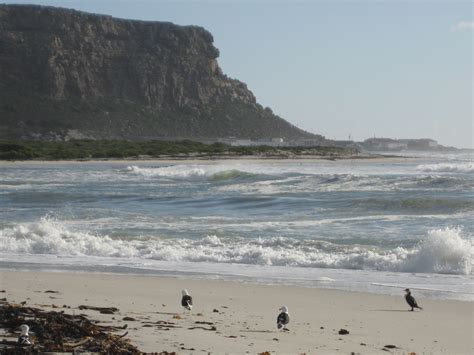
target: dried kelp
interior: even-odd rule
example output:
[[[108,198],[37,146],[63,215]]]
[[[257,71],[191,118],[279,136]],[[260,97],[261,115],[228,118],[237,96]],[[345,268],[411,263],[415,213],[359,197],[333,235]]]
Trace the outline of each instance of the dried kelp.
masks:
[[[78,309],[83,310],[93,310],[98,311],[102,314],[113,314],[117,312],[118,312],[118,308],[114,307],[99,307],[93,306],[82,305],[78,306]]]
[[[63,312],[47,311],[35,308],[3,303],[0,307],[0,326],[6,334],[14,335],[21,324],[27,324],[30,328],[32,345],[22,346],[13,341],[1,340],[0,345],[0,354],[36,354],[46,352],[78,352],[117,353],[138,354],[142,353],[125,338],[127,333],[120,335],[111,333],[126,328],[126,326],[122,327],[106,326],[93,323],[83,315],[70,315]]]

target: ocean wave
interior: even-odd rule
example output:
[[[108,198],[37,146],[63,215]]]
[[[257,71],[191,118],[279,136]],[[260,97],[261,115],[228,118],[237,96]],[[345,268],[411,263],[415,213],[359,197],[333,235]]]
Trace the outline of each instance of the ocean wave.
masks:
[[[427,237],[419,243],[419,245],[412,251],[407,259],[402,266],[402,271],[427,272],[454,274],[464,274],[468,275],[472,273],[472,263],[474,255],[474,251],[472,239],[462,238],[462,228],[448,228],[430,230]]]
[[[400,210],[404,211],[411,210],[422,211],[424,214],[432,211],[446,210],[455,211],[474,210],[474,200],[467,198],[454,198],[416,197],[395,199],[388,197],[379,197],[377,198],[371,198],[355,200],[353,201],[353,205],[359,208],[366,209],[389,210],[387,211],[396,210]]]
[[[462,163],[445,163],[429,164],[421,165],[417,166],[417,170],[425,172],[445,172],[470,173],[474,173],[474,164],[471,162],[466,162]]]
[[[214,182],[229,180],[255,177],[259,175],[259,174],[252,173],[236,169],[230,169],[227,167],[212,166],[208,167],[201,166],[175,165],[171,166],[150,168],[146,168],[135,166],[127,166],[126,171],[134,174],[143,176],[148,178],[159,177],[178,179],[197,178],[205,178],[211,181],[216,181]]]
[[[303,193],[311,191],[332,192],[357,191],[395,191],[422,190],[438,191],[446,189],[455,190],[460,190],[472,187],[473,181],[464,175],[418,174],[399,175],[395,174],[367,174],[367,171],[360,169],[353,172],[339,171],[334,166],[331,170],[337,170],[329,172],[327,168],[318,169],[313,166],[297,166],[293,165],[282,167],[270,165],[234,164],[220,163],[222,164],[181,164],[166,166],[147,167],[133,165],[126,168],[125,173],[149,179],[157,179],[174,182],[179,181],[204,181],[213,183],[213,188],[218,193],[238,192],[244,194],[266,194]],[[417,169],[424,169],[433,173],[438,165],[426,165],[427,168],[418,167]]]
[[[308,175],[290,176],[280,179],[271,179],[252,181],[232,181],[228,184],[214,187],[216,191],[221,193],[236,192],[243,194],[275,194],[317,192],[384,191],[416,191],[421,190],[438,191],[470,189],[474,186],[472,180],[464,178],[460,176],[419,176],[415,175],[403,176],[374,176],[343,174],[321,174],[319,175]]]
[[[175,166],[167,166],[163,167],[149,168],[134,166],[127,166],[126,171],[136,175],[140,175],[147,178],[160,177],[178,178],[199,177],[206,176],[206,172],[203,168],[199,167],[190,167],[183,165],[179,165]]]
[[[345,269],[361,269],[383,271],[429,273],[458,274],[470,275],[472,271],[473,250],[471,236],[465,236],[460,228],[431,229],[419,244],[410,249],[400,247],[393,249],[348,245],[340,245],[318,240],[302,240],[285,237],[261,238],[250,239],[246,238],[225,238],[212,235],[197,239],[175,239],[156,237],[146,237],[130,239],[120,239],[88,232],[69,230],[65,223],[46,217],[36,222],[21,224],[0,230],[0,253],[11,254],[70,256],[91,256],[148,259],[164,261],[227,263]]]
[[[314,177],[322,184],[328,183],[333,184],[350,181],[353,179],[363,179],[370,176],[381,175],[385,175],[385,172],[381,171],[369,173],[366,169],[359,169],[356,167],[349,169],[345,166],[321,165],[313,164],[291,163],[284,165],[280,163],[267,163],[246,162],[244,163],[188,164],[180,164],[164,166],[155,166],[149,167],[135,165],[129,166],[125,169],[125,172],[150,178],[155,177],[179,178],[184,179],[188,178],[220,176],[223,175],[233,177],[234,175],[241,176],[261,176],[274,179],[277,178],[289,178],[297,176]]]
[[[230,169],[232,170],[226,170],[214,173],[209,176],[208,179],[212,181],[221,181],[239,179],[247,179],[255,177],[259,176],[257,175],[259,174],[254,174],[234,169]]]
[[[410,176],[399,179],[399,183],[397,180],[394,184],[397,189],[410,190],[417,189],[428,189],[432,190],[434,189],[461,188],[469,188],[473,187],[473,183],[471,179],[453,175],[429,175],[425,176]]]

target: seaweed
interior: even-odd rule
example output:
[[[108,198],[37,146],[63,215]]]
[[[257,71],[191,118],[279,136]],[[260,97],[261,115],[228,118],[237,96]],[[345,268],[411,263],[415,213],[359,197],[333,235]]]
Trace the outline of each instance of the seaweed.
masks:
[[[112,333],[126,328],[126,326],[120,327],[98,325],[83,315],[70,315],[63,312],[47,311],[38,308],[2,303],[0,307],[0,326],[6,334],[11,334],[10,338],[14,336],[20,325],[27,324],[30,328],[32,345],[20,345],[15,341],[10,341],[3,339],[0,343],[0,353],[5,354],[38,354],[46,352],[83,352],[140,354],[142,353],[124,337],[129,333],[118,335]]]

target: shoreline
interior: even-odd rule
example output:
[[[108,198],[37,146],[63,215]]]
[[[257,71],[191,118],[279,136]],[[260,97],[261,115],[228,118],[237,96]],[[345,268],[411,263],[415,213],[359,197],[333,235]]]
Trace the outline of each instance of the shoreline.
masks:
[[[465,275],[459,275],[420,273],[411,273],[386,271],[321,268],[298,268],[274,266],[262,269],[260,264],[254,266],[259,269],[256,273],[248,270],[250,265],[214,264],[210,267],[201,268],[199,264],[165,262],[153,265],[148,268],[136,268],[120,264],[109,264],[74,266],[81,262],[78,258],[70,259],[68,263],[55,264],[53,258],[48,262],[40,262],[32,260],[25,260],[21,262],[7,261],[0,261],[0,272],[7,271],[83,274],[140,277],[147,277],[170,278],[228,282],[259,286],[276,286],[283,282],[286,286],[307,289],[319,289],[334,290],[344,292],[361,292],[369,294],[390,296],[399,295],[403,288],[408,287],[415,291],[419,297],[435,300],[451,300],[474,303],[474,290],[470,286],[462,287],[454,283],[459,282],[471,285],[472,277]],[[436,285],[425,281],[436,277],[442,284]]]
[[[26,301],[27,306],[39,307],[43,309],[87,314],[89,318],[98,320],[104,324],[121,326],[128,324],[128,339],[142,351],[176,351],[180,353],[260,353],[266,351],[278,353],[380,353],[383,349],[394,353],[434,353],[469,354],[474,350],[473,327],[473,302],[426,299],[414,294],[423,311],[409,312],[402,295],[393,296],[315,288],[308,288],[280,285],[259,285],[217,280],[194,280],[190,277],[167,277],[151,275],[133,275],[4,270],[0,272],[0,290],[5,290],[2,294],[11,304]],[[276,317],[282,304],[288,306],[290,315],[289,333],[276,330]],[[194,305],[192,312],[184,314],[179,304],[180,292],[184,287],[193,295]],[[120,311],[112,316],[90,310],[78,310],[79,305],[117,307]],[[169,322],[174,327],[164,328],[158,322]],[[348,329],[349,335],[338,335],[339,329]],[[384,348],[394,344],[397,348]],[[134,319],[126,321],[125,316]],[[46,293],[47,289],[55,293]]]
[[[0,165],[12,165],[41,164],[52,164],[57,163],[61,164],[72,163],[90,163],[94,164],[107,163],[167,163],[171,164],[182,163],[212,163],[222,161],[228,162],[237,161],[260,161],[283,162],[293,161],[302,162],[343,162],[347,161],[366,162],[394,162],[420,159],[419,157],[391,155],[377,155],[352,156],[342,157],[318,156],[310,156],[306,155],[296,156],[257,156],[253,155],[243,156],[200,156],[172,157],[168,156],[164,157],[154,157],[150,158],[146,157],[138,158],[104,158],[88,159],[38,160],[34,159],[30,160],[0,160]]]

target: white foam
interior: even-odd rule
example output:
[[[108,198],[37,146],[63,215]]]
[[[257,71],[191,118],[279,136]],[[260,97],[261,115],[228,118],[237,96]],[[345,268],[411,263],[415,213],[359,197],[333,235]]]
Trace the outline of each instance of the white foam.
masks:
[[[175,166],[157,167],[153,168],[149,168],[134,166],[129,166],[125,169],[131,173],[149,178],[156,177],[186,178],[191,177],[197,177],[206,176],[206,172],[203,167],[193,167],[186,165],[173,165]]]
[[[285,237],[261,238],[252,239],[244,238],[224,238],[213,235],[198,239],[175,239],[155,237],[143,237],[131,239],[118,239],[85,231],[74,231],[65,223],[46,217],[36,222],[23,224],[0,230],[0,253],[8,254],[100,257],[185,262],[233,263],[240,264],[320,268],[353,269],[404,272],[437,273],[470,275],[472,271],[473,247],[469,236],[463,236],[460,228],[448,228],[430,231],[422,242],[412,249],[398,248],[388,250],[372,247],[333,244],[329,242],[316,240],[301,240]]]
[[[474,254],[472,239],[467,239],[462,237],[462,230],[459,228],[451,228],[447,227],[443,229],[437,229],[429,231],[428,235],[409,256],[403,266],[402,270],[407,271],[424,272],[441,273],[464,274],[468,275],[472,273],[472,262]]]
[[[248,169],[249,171],[236,169],[231,166],[223,164],[224,165],[177,165],[161,167],[153,167],[147,168],[135,166],[128,166],[126,169],[127,172],[142,176],[148,178],[156,178],[158,177],[174,179],[188,179],[205,178],[212,181],[219,182],[217,181],[229,180],[237,178],[243,178],[258,175],[255,173],[251,172],[252,169]]]
[[[22,254],[46,254],[62,256],[64,255],[71,256],[124,256],[132,257],[137,255],[136,251],[128,245],[119,240],[113,240],[107,236],[99,236],[84,232],[77,232],[67,229],[66,224],[49,217],[43,217],[39,221],[31,223],[21,224],[11,228],[6,228],[0,231],[0,238],[2,242],[0,248],[1,252],[12,252]]]
[[[471,162],[465,162],[463,163],[448,163],[426,164],[417,166],[417,170],[425,172],[435,172],[468,173],[474,173],[474,164]]]

